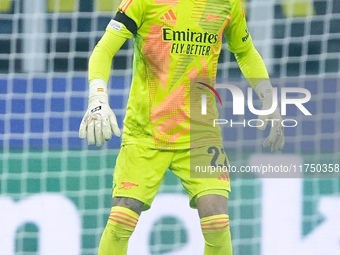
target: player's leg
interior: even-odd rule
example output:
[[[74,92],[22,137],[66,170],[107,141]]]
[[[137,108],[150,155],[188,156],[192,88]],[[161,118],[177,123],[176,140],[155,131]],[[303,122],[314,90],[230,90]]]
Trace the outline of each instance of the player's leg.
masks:
[[[202,196],[196,200],[196,204],[200,218],[201,225],[202,231],[205,241],[205,246],[204,255],[217,255],[221,254],[226,255],[232,255],[232,248],[230,231],[229,224],[229,218],[227,206],[227,198],[224,196],[212,194],[208,194]]]
[[[199,166],[212,166],[212,158],[216,164],[223,165],[228,161],[223,149],[215,147],[204,147],[192,149],[188,151],[183,150],[181,153],[177,153],[173,160],[170,168],[181,180],[184,187],[188,192],[190,199],[190,206],[198,209],[203,234],[205,241],[205,255],[232,255],[231,239],[229,225],[229,218],[227,205],[228,197],[230,190],[230,181],[228,177],[225,173],[220,177],[208,174],[209,177],[197,175],[195,179],[190,176],[190,163],[192,169],[195,169],[195,163]],[[220,152],[218,157],[210,152]]]
[[[102,236],[99,247],[99,255],[109,255],[113,254],[126,255],[127,253],[128,241],[134,230],[139,218],[141,211],[150,208],[153,199],[157,192],[172,157],[171,153],[162,153],[157,150],[153,150],[146,147],[135,145],[122,146],[118,156],[114,172],[113,199],[113,206],[105,229]]]
[[[208,194],[200,197],[196,200],[196,206],[198,210],[199,217],[202,219],[202,218],[214,215],[223,214],[228,214],[228,200],[225,196],[212,194]]]
[[[135,212],[139,215],[141,214],[144,204],[144,203],[136,199],[127,197],[114,197],[113,196],[112,201],[113,206],[118,206],[127,208]]]

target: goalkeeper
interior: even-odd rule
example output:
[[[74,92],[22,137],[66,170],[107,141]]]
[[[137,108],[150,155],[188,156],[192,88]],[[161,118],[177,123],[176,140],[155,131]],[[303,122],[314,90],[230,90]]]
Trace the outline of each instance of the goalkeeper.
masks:
[[[215,85],[218,59],[222,45],[222,36],[226,38],[229,50],[234,53],[241,70],[262,101],[263,109],[269,109],[272,103],[272,89],[264,63],[252,43],[252,39],[248,31],[241,3],[237,0],[200,0],[196,1],[160,0],[123,0],[119,7],[115,16],[109,23],[103,36],[96,46],[89,60],[89,106],[80,126],[79,135],[83,140],[87,135],[88,143],[100,146],[113,135],[120,136],[120,132],[115,115],[109,105],[107,86],[113,57],[128,38],[134,37],[134,52],[132,84],[124,122],[122,142],[114,172],[113,195],[113,206],[99,245],[99,255],[117,254],[122,255],[127,254],[128,241],[134,230],[141,212],[150,208],[152,202],[163,179],[166,170],[169,169],[180,179],[190,198],[190,207],[198,209],[202,231],[205,241],[204,255],[232,255],[232,249],[227,204],[230,187],[229,178],[190,178],[190,155],[196,155],[206,165],[210,165],[213,157],[208,150],[214,149],[220,151],[218,161],[224,163],[228,162],[223,149],[220,129],[203,128],[199,133],[194,135],[190,123],[194,109],[190,107],[190,82],[194,79],[211,81],[210,87]],[[271,125],[271,131],[264,143],[265,147],[271,146],[272,151],[282,149],[284,145],[283,128],[278,120],[275,125]],[[273,113],[267,116],[260,116],[264,120],[282,119],[277,108]],[[212,112],[217,112],[217,107],[213,106]]]

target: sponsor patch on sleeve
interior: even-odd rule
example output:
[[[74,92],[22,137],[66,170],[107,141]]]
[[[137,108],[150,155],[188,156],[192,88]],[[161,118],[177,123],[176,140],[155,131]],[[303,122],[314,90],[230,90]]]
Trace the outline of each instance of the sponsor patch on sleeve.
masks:
[[[123,24],[115,20],[111,19],[111,20],[108,25],[108,27],[110,27],[116,30],[116,31],[120,31],[123,25],[121,25]]]

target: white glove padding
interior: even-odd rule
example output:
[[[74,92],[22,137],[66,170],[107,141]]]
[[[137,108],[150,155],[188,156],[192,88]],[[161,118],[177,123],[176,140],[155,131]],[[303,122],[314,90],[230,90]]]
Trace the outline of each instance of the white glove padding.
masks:
[[[117,124],[116,116],[110,107],[108,101],[108,96],[106,92],[106,83],[102,80],[94,80],[90,85],[90,96],[88,108],[84,116],[80,125],[79,132],[79,137],[84,140],[87,134],[88,140],[88,144],[95,144],[97,141],[97,146],[101,146],[104,144],[104,140],[110,140],[113,132],[117,136],[121,136],[120,130]]]
[[[285,144],[284,129],[282,125],[282,117],[279,111],[279,107],[277,106],[274,112],[270,114],[266,115],[259,115],[258,120],[258,129],[262,131],[266,129],[268,122],[270,122],[271,128],[269,135],[265,140],[263,144],[264,148],[271,146],[271,151],[282,150]],[[273,103],[272,86],[268,80],[265,80],[256,85],[255,90],[256,93],[260,99],[262,103],[262,110],[267,110],[271,108]]]

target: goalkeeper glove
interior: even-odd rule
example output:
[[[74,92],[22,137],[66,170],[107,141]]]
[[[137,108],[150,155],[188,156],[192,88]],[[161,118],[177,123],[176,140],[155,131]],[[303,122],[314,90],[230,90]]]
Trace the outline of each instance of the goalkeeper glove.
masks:
[[[111,140],[112,132],[118,137],[121,135],[120,130],[117,124],[116,116],[110,107],[108,102],[107,85],[102,79],[96,79],[91,82],[89,88],[89,101],[88,108],[84,116],[80,125],[79,132],[79,137],[84,140],[87,134],[88,140],[88,144],[93,144],[97,143],[97,146],[101,146],[104,144],[104,140]]]
[[[270,114],[266,115],[259,115],[258,120],[258,129],[264,131],[269,121],[271,124],[271,129],[269,135],[265,140],[263,144],[264,148],[271,146],[271,151],[282,150],[285,144],[284,129],[282,125],[282,119],[281,115],[279,111],[279,107],[277,106],[274,112]],[[268,80],[264,80],[259,83],[255,86],[255,91],[262,103],[262,110],[267,110],[271,108],[273,103],[272,92],[272,85]]]

